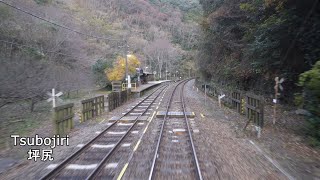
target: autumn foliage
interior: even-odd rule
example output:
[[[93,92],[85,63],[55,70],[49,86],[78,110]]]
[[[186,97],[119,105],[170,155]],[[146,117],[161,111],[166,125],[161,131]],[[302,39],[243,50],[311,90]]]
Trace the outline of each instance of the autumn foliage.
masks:
[[[107,78],[110,80],[108,81],[119,81],[123,79],[124,79],[125,76],[126,60],[124,57],[118,56],[116,62],[115,60],[113,68],[110,68],[105,70]],[[136,68],[139,67],[140,63],[140,62],[136,56],[135,55],[132,55],[128,56],[128,72],[131,76],[132,75],[136,72]]]

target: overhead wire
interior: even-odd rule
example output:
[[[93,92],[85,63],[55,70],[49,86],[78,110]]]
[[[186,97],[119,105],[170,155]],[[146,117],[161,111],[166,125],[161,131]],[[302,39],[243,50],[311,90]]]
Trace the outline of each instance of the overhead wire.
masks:
[[[57,52],[51,51],[42,50],[42,52],[49,53],[53,54],[60,55],[67,57],[73,58],[74,59],[78,59],[87,60],[90,58],[77,57],[70,55],[65,54]],[[38,48],[32,46],[24,45],[12,42],[7,41],[5,40],[1,40],[0,38],[0,42],[8,44],[12,44],[17,46],[18,48],[23,50],[24,48],[21,47],[26,47],[34,49],[39,50]],[[84,69],[88,67],[82,62],[83,63],[76,63],[81,66],[82,66],[83,70]],[[102,58],[104,56],[97,58],[98,59]]]
[[[115,39],[103,37],[93,35],[84,33],[73,29],[57,23],[51,21],[47,19],[43,18],[39,16],[24,10],[21,8],[13,5],[2,0],[0,0],[0,3],[2,3],[8,6],[24,13],[39,19],[62,28],[78,34],[97,39],[107,40],[114,41],[120,41],[124,39]],[[54,53],[70,57],[74,57],[72,56],[60,53],[53,52],[47,51],[49,53]],[[29,47],[25,45],[19,45],[21,46],[22,46]],[[77,58],[80,59],[85,59],[83,58]],[[6,41],[8,42],[6,43],[12,43],[10,42]],[[34,48],[35,47],[30,47],[29,45],[30,48]],[[4,42],[3,39],[2,42]],[[18,45],[20,44],[16,44]],[[35,49],[37,49],[36,47]],[[74,58],[76,58],[75,56]]]
[[[58,76],[68,72],[70,71],[61,71],[61,68],[59,71],[59,66],[58,68],[57,66],[55,71],[51,71],[51,75],[50,72],[46,70],[39,73],[42,73],[37,75],[40,77],[43,77],[40,79],[47,79],[48,75],[51,76]],[[31,46],[18,44],[18,43],[11,42],[3,40],[0,40],[0,42],[8,44],[12,44],[16,45],[19,49],[25,49],[21,47],[35,48],[36,50],[36,48]],[[74,58],[78,58],[80,57],[75,57],[60,53],[56,53],[52,51],[45,51],[47,52],[62,55],[68,56]],[[81,65],[84,70],[87,67],[84,64],[78,63],[78,65]],[[40,83],[45,86],[51,82],[44,82]],[[24,72],[21,72],[20,77],[21,75],[25,75]],[[16,80],[19,76],[16,76],[15,78]],[[70,76],[70,75],[71,74],[67,75]],[[42,78],[45,77],[47,78]],[[55,84],[54,87],[56,86]],[[57,71],[58,69],[58,73]],[[62,79],[61,77],[60,79]],[[57,83],[56,81],[55,83]]]
[[[117,39],[106,37],[97,36],[81,32],[77,30],[75,30],[69,27],[56,23],[44,18],[29,12],[24,10],[21,8],[13,5],[2,0],[0,0],[0,3],[2,3],[12,8],[29,15],[41,20],[49,23],[59,27],[76,33],[82,35],[89,37],[91,37],[97,39],[107,40],[114,41],[119,41],[122,39]]]
[[[103,37],[85,33],[60,24],[44,18],[27,11],[19,7],[13,5],[9,3],[2,0],[0,0],[0,4],[1,3],[10,7],[16,10],[24,13],[41,20],[66,30],[82,35],[88,37],[90,37],[101,40],[115,41],[119,41],[123,39],[116,39],[108,37]],[[32,46],[26,45],[25,45],[13,42],[11,42],[4,40],[0,40],[0,42],[8,44],[16,45],[19,49],[23,49],[23,47],[26,47],[31,48],[37,50],[39,50],[40,49]],[[60,55],[77,59],[86,59],[88,58],[77,57],[53,51],[40,50],[42,51],[40,52],[48,53],[57,54],[55,55]],[[86,66],[83,64],[79,64],[85,68]],[[45,75],[49,74],[47,73],[49,72],[45,71]]]
[[[2,42],[8,44],[16,45],[20,47],[26,47],[31,48],[36,50],[40,50],[37,48],[32,46],[24,45],[12,42],[7,41],[5,40],[1,40],[0,38],[0,42]],[[42,52],[55,54],[58,55],[62,55],[68,57],[79,59],[87,59],[85,58],[80,57],[76,57],[69,55],[53,51],[42,50]]]

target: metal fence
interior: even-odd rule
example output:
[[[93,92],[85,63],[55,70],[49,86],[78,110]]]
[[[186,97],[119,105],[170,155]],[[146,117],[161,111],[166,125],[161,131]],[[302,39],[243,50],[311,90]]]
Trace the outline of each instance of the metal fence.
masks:
[[[206,93],[206,95],[211,97],[218,98],[219,96],[220,95],[225,94],[225,96],[222,100],[222,102],[232,108],[237,112],[244,115],[248,118],[248,120],[244,128],[245,129],[248,125],[251,121],[252,122],[258,127],[262,128],[264,124],[264,98],[260,96],[238,90],[227,90],[213,85],[209,85],[199,81],[200,80],[196,79],[195,84],[197,88]]]

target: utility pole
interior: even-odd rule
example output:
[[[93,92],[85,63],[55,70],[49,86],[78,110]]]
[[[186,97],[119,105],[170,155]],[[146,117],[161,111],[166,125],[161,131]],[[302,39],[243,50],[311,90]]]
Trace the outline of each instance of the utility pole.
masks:
[[[122,46],[117,46],[120,48],[124,48],[125,63],[125,82],[128,83],[128,47],[129,47],[127,43],[127,39],[128,38],[124,39],[124,45]]]
[[[125,49],[124,47],[125,51],[125,55],[126,61],[125,65],[126,63],[125,75],[127,86],[126,90],[127,98],[126,98],[128,102],[129,96],[129,88],[131,88],[131,83],[129,78],[130,78],[128,74],[128,49],[127,38],[125,41]]]
[[[128,49],[127,40],[125,40],[125,46],[124,51],[125,49],[125,54],[124,54],[126,59],[125,66],[126,66],[125,69],[126,67],[125,72],[125,77],[127,85],[127,90],[129,88],[129,84],[128,69]]]
[[[131,88],[130,78],[128,74],[128,47],[129,47],[127,43],[127,38],[125,38],[124,41],[124,46],[117,46],[120,48],[124,48],[125,64],[125,82],[127,85],[126,89],[127,93],[127,99],[128,101],[128,96],[129,94],[128,89]]]
[[[128,53],[127,41],[125,44],[125,56],[126,60],[125,65],[126,66],[125,69],[126,67],[125,72],[125,77],[128,82],[127,76],[128,78],[128,62],[127,51]]]

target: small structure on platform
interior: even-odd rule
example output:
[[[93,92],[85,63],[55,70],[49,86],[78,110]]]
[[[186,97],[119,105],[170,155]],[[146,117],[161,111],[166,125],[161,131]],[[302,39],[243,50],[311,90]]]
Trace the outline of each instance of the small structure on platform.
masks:
[[[122,88],[122,82],[120,81],[112,81],[112,91],[115,92],[120,92]]]
[[[154,74],[149,72],[143,72],[141,69],[142,72],[140,74],[140,78],[141,84],[146,84],[150,81],[154,81]]]

